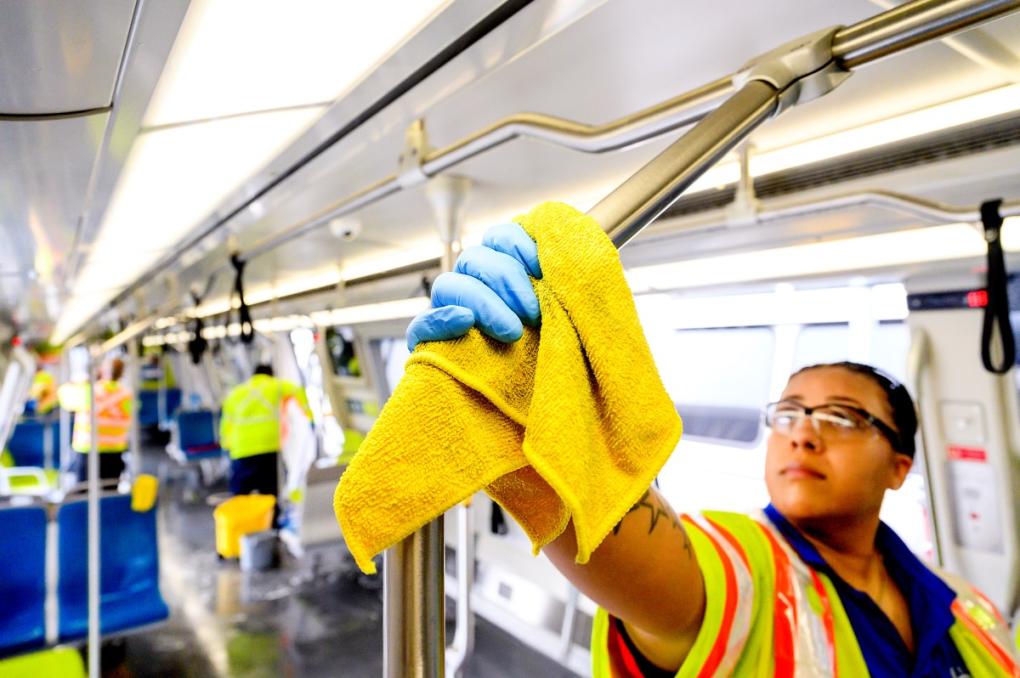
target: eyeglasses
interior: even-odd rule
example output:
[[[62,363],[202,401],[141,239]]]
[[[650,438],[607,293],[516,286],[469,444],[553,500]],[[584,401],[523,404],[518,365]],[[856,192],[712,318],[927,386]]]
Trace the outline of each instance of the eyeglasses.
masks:
[[[858,437],[870,430],[876,430],[888,440],[894,450],[901,451],[900,435],[890,426],[866,410],[848,405],[834,404],[826,404],[815,407],[806,407],[790,401],[781,401],[767,405],[765,412],[765,423],[774,431],[782,435],[790,435],[805,417],[810,418],[814,430],[820,435],[832,440],[849,439]]]

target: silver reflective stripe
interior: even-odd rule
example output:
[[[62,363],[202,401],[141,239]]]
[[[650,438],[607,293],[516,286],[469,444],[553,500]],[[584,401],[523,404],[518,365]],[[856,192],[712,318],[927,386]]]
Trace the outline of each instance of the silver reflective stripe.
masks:
[[[232,423],[240,426],[265,423],[278,422],[279,418],[278,406],[270,403],[260,391],[253,386],[249,386],[247,396],[236,409],[240,411],[246,411],[250,405],[259,401],[262,406],[263,411],[270,413],[267,415],[256,416],[250,417],[231,417]]]

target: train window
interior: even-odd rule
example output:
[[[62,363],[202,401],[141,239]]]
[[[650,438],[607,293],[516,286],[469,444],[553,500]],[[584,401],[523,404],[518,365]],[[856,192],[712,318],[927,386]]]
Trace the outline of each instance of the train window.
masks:
[[[905,322],[881,322],[876,325],[873,330],[870,355],[868,363],[881,369],[902,383],[906,381],[906,357],[909,351],[910,343],[910,331]]]
[[[770,327],[740,327],[732,328],[676,330],[671,341],[657,341],[652,343],[653,354],[667,389],[684,421],[685,436],[747,446],[755,444],[760,434],[760,410],[768,398],[774,347],[774,333]]]
[[[849,359],[850,351],[850,328],[848,323],[827,323],[810,325],[803,328],[798,335],[795,356],[794,371],[805,366],[842,361]]]
[[[355,344],[352,329],[344,327],[326,328],[326,343],[333,365],[333,370],[336,375],[358,377],[361,373],[359,359],[355,351]]]
[[[387,392],[392,393],[403,376],[405,363],[410,354],[407,348],[405,337],[387,337],[377,341],[379,355],[383,364]]]

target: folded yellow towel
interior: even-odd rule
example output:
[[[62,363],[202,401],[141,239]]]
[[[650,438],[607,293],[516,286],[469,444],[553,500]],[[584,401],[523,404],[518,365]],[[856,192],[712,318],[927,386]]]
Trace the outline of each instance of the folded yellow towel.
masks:
[[[407,362],[404,376],[339,483],[333,503],[347,544],[363,572],[375,572],[371,557],[402,539],[483,488],[519,522],[532,541],[536,552],[558,536],[572,519],[577,537],[577,562],[582,564],[646,490],[675,447],[682,425],[652,360],[615,247],[593,219],[561,203],[546,203],[516,220],[537,242],[544,279],[533,282],[543,315],[541,329],[526,328],[520,341],[504,345],[473,329],[459,340],[420,343]]]

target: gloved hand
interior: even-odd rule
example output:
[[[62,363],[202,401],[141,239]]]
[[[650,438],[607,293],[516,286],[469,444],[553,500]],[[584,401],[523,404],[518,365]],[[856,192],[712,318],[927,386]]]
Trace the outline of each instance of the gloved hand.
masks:
[[[542,278],[536,244],[518,224],[510,223],[492,227],[484,234],[482,246],[468,248],[459,256],[453,272],[443,273],[433,282],[431,299],[433,308],[418,315],[408,326],[407,343],[410,351],[421,341],[447,340],[462,336],[475,324],[488,336],[507,343],[519,340],[523,333],[523,323],[536,327],[540,320],[540,308],[529,277]]]

